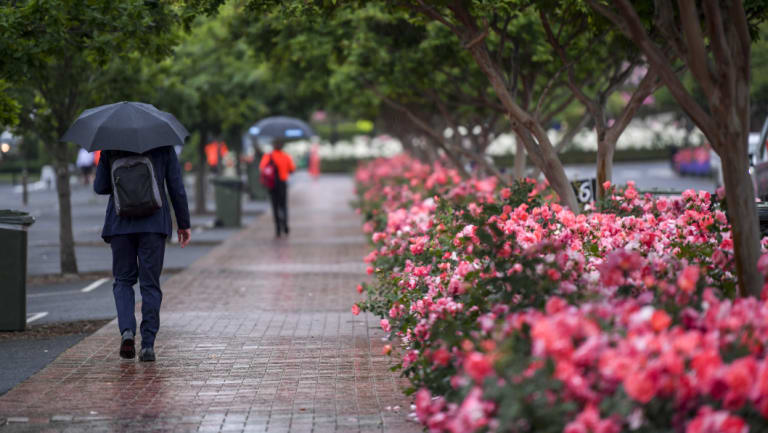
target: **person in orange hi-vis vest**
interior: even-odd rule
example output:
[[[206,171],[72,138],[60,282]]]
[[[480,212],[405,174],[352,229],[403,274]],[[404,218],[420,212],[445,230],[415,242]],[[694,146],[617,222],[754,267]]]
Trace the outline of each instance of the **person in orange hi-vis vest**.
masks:
[[[214,141],[205,145],[204,150],[209,167],[213,173],[218,173],[219,169],[219,162],[220,156],[223,156],[229,152],[225,142],[218,141]]]
[[[287,203],[287,181],[290,175],[296,168],[293,159],[286,153],[282,151],[285,143],[283,140],[276,139],[273,144],[274,150],[270,153],[263,155],[258,168],[262,171],[269,164],[273,164],[276,168],[277,174],[273,188],[269,190],[276,229],[276,236],[280,237],[282,233],[289,234]]]
[[[313,143],[310,149],[309,158],[309,165],[308,169],[311,176],[315,179],[319,178],[320,170],[320,160],[318,148],[318,143]]]

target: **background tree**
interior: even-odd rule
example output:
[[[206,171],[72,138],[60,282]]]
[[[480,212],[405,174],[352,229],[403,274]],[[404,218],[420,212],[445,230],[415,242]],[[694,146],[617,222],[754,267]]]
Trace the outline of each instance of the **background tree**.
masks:
[[[762,23],[759,28],[759,39],[755,39],[752,44],[750,96],[750,102],[751,116],[750,120],[751,130],[762,127],[768,115],[768,24]]]
[[[0,79],[0,130],[15,126],[19,121],[18,116],[21,109],[20,105],[17,100],[13,99],[7,92],[9,85],[6,81]]]
[[[222,8],[221,13],[214,17],[198,16],[190,25],[190,29],[172,55],[163,62],[145,71],[146,81],[158,83],[153,98],[159,106],[175,113],[194,135],[189,144],[196,148],[192,159],[196,162],[195,213],[206,213],[208,168],[204,145],[215,139],[225,139],[230,147],[239,150],[241,133],[251,124],[269,112],[265,98],[268,93],[268,72],[261,67],[242,39],[230,33],[229,22],[235,17],[235,8],[229,6]]]
[[[757,25],[765,20],[768,9],[766,2],[734,0],[726,2],[703,0],[698,4],[692,0],[679,0],[675,2],[655,2],[653,9],[648,5],[636,6],[627,0],[618,0],[608,3],[592,0],[587,0],[590,5],[609,20],[640,48],[680,106],[705,135],[722,160],[729,220],[731,224],[736,266],[742,295],[760,295],[763,285],[763,278],[757,267],[757,261],[760,256],[759,231],[754,188],[748,172],[748,139],[750,113],[751,43],[757,32]],[[680,62],[685,64],[705,97],[705,101],[699,103],[674,72]],[[650,33],[658,33],[662,38],[651,38]]]
[[[486,173],[499,175],[499,171],[483,155],[487,146],[496,135],[510,128],[504,120],[506,109],[498,100],[484,73],[461,44],[457,36],[439,23],[412,19],[407,10],[390,8],[381,3],[369,2],[361,5],[348,3],[327,13],[329,9],[300,2],[253,3],[254,13],[244,25],[256,50],[287,75],[301,71],[296,79],[317,83],[329,83],[323,90],[327,103],[340,111],[378,110],[389,118],[402,117],[397,133],[407,147],[416,149],[420,143],[431,143],[461,170],[466,162],[472,162]],[[493,51],[501,62],[511,65],[508,84],[524,103],[534,108],[543,123],[549,123],[570,104],[573,98],[551,64],[540,56],[541,49],[546,46],[532,29],[539,20],[534,13],[521,17],[498,17],[493,25],[505,31],[505,38],[494,44]],[[446,137],[442,133],[447,127],[454,131],[468,129],[469,134]],[[565,141],[570,140],[583,123],[572,122],[573,132],[564,135]],[[418,151],[421,155],[437,153]],[[539,37],[544,34],[538,25]]]
[[[419,14],[424,18],[441,23],[451,30],[458,38],[463,47],[468,51],[486,76],[500,102],[504,107],[512,128],[523,143],[528,154],[535,165],[541,169],[553,189],[567,207],[578,213],[579,207],[570,184],[545,127],[535,115],[521,106],[513,89],[509,88],[510,76],[514,71],[498,62],[498,58],[491,55],[487,39],[490,34],[494,34],[501,41],[509,40],[509,29],[502,27],[491,27],[489,23],[496,21],[498,16],[504,16],[519,13],[516,2],[501,2],[493,5],[480,1],[467,2],[459,0],[447,2],[442,2],[438,5],[429,4],[420,0],[414,1],[401,1],[395,2]],[[500,52],[505,52],[502,46]]]
[[[583,9],[583,3],[557,2],[538,4],[538,13],[545,31],[546,38],[553,50],[553,60],[561,64],[569,87],[575,97],[585,106],[593,121],[597,140],[597,151],[596,172],[598,198],[602,198],[605,192],[604,182],[612,180],[613,160],[618,140],[643,103],[661,84],[653,68],[648,66],[639,51],[620,34],[605,24],[603,19],[596,19]],[[618,90],[628,90],[629,100],[613,119],[608,119],[608,100]],[[638,83],[633,87],[627,86],[629,78],[639,74]]]
[[[77,267],[72,230],[69,177],[69,164],[73,159],[72,148],[66,143],[60,143],[59,139],[81,111],[89,106],[113,102],[109,95],[111,89],[105,86],[101,76],[106,64],[112,59],[137,51],[151,57],[160,57],[168,54],[175,38],[171,30],[178,17],[169,3],[138,0],[30,0],[1,3],[0,11],[0,79],[13,83],[13,91],[31,94],[36,102],[34,106],[26,107],[21,117],[30,120],[22,125],[22,134],[32,132],[41,138],[53,160],[56,172],[60,227],[61,269],[62,273],[77,273]]]

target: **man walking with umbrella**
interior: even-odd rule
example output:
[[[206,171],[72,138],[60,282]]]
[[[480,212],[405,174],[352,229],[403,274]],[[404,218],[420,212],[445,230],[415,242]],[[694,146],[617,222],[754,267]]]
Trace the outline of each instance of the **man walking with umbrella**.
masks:
[[[302,139],[307,139],[315,135],[311,127],[301,120],[292,117],[280,116],[273,116],[262,119],[249,129],[250,134],[255,137],[271,137],[273,144],[273,152],[263,155],[259,165],[262,183],[270,193],[276,229],[276,236],[280,237],[282,233],[288,234],[287,189],[287,181],[291,173],[295,171],[296,167],[290,155],[281,150],[287,141]]]
[[[311,127],[301,120],[294,117],[278,116],[272,116],[260,120],[249,129],[250,134],[255,137],[271,137],[274,150],[262,156],[259,166],[261,173],[261,182],[269,191],[269,195],[272,200],[272,214],[275,218],[275,235],[279,238],[281,233],[288,234],[288,176],[297,169],[290,155],[282,151],[286,141],[303,139],[307,139],[315,135]]]
[[[262,173],[273,173],[272,185],[265,185],[269,192],[271,200],[273,213],[276,229],[276,237],[280,237],[282,233],[289,234],[287,203],[287,181],[291,173],[295,171],[295,164],[290,155],[282,151],[285,143],[282,139],[275,139],[273,143],[274,150],[270,153],[264,154],[260,162],[259,168]]]
[[[134,284],[139,281],[142,299],[141,344],[140,361],[155,361],[154,340],[159,329],[162,294],[159,282],[163,264],[166,238],[171,235],[171,220],[169,202],[163,190],[167,188],[179,228],[177,237],[182,248],[190,241],[190,220],[187,199],[182,179],[181,168],[173,146],[182,144],[188,132],[173,116],[145,103],[123,102],[99,107],[84,111],[61,140],[76,142],[88,150],[103,149],[96,173],[94,189],[97,194],[110,194],[102,234],[103,239],[110,244],[113,256],[114,294],[121,337],[119,355],[127,360],[135,357],[135,339],[136,329]]]

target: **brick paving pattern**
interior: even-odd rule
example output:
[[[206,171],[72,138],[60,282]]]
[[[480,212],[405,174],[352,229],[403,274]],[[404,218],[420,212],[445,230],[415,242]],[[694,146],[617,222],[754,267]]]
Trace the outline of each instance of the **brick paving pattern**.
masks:
[[[155,346],[159,361],[153,364],[118,358],[119,335],[114,321],[69,350],[44,369],[0,398],[0,431],[54,431],[77,432],[116,431],[211,432],[225,431],[264,432],[416,432],[422,429],[407,418],[411,401],[402,395],[403,379],[389,370],[393,360],[381,354],[383,334],[372,315],[353,316],[348,310],[359,297],[353,287],[366,277],[362,260],[367,248],[358,217],[349,207],[353,186],[350,177],[327,177],[297,185],[291,192],[291,233],[288,239],[276,239],[269,213],[164,284],[161,326]]]

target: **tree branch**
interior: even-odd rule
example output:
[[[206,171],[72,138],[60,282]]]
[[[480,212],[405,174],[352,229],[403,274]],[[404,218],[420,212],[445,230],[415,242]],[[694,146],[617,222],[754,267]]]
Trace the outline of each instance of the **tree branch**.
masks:
[[[446,141],[446,145],[457,150],[477,163],[478,165],[483,167],[486,171],[499,179],[502,183],[506,183],[504,176],[495,166],[491,164],[480,155],[467,149],[459,142],[455,146],[449,145]],[[458,130],[456,121],[447,110],[445,106],[439,98],[432,92],[430,97],[437,106],[439,111],[444,119],[445,122],[452,126],[454,130]]]
[[[708,137],[717,137],[718,133],[711,120],[711,116],[702,109],[685,88],[673,69],[670,62],[657,46],[652,42],[646,32],[638,15],[628,0],[614,0],[622,18],[617,21],[612,21],[616,14],[604,15],[608,18],[640,48],[646,56],[650,64],[654,67],[664,83],[684,110]],[[598,4],[596,0],[586,0],[589,5],[602,14],[605,7]]]
[[[417,0],[419,5],[414,5],[409,3],[407,6],[414,10],[423,14],[443,24],[456,34],[458,35],[460,34],[459,29],[447,20],[444,16],[434,9],[426,4],[423,0]]]
[[[536,119],[540,118],[541,110],[544,101],[548,96],[548,94],[551,90],[554,84],[559,77],[562,72],[566,67],[564,64],[548,81],[541,93],[533,114]]]
[[[488,33],[488,29],[487,22],[482,32],[477,35],[463,46],[465,49],[469,49],[480,42],[487,37]]]
[[[590,119],[589,112],[585,110],[579,120],[569,127],[565,134],[560,139],[556,145],[555,150],[559,154],[567,145],[571,143],[576,134],[584,128],[587,124]]]
[[[384,102],[394,108],[404,113],[412,123],[424,132],[438,144],[452,159],[457,168],[463,176],[468,177],[468,174],[461,163],[453,157],[456,150],[463,151],[462,153],[467,153],[465,149],[448,143],[442,135],[436,131],[423,120],[406,107],[379,92],[373,85],[368,88]]]
[[[735,29],[739,43],[740,52],[736,59],[740,60],[738,66],[746,76],[743,76],[744,79],[749,80],[750,70],[751,45],[752,41],[750,34],[746,15],[744,10],[742,0],[731,2],[731,4],[728,10],[730,21]]]
[[[621,70],[612,74],[608,81],[607,87],[601,92],[600,92],[598,97],[601,104],[605,102],[610,95],[620,86],[622,85],[637,66],[637,63],[631,61],[625,70],[621,71]]]
[[[575,98],[574,92],[569,92],[565,99],[545,114],[545,116],[540,119],[540,122],[545,125],[551,123],[552,119],[563,111],[572,103]]]
[[[600,122],[602,117],[601,112],[601,108],[591,99],[584,93],[580,87],[576,85],[576,79],[574,75],[572,65],[568,60],[564,49],[560,43],[555,37],[548,19],[544,12],[540,9],[539,15],[549,42],[557,54],[567,72],[567,85],[575,96],[585,107],[590,113],[596,123]]]
[[[576,134],[586,126],[590,118],[589,112],[585,110],[584,112],[577,122],[570,126],[564,135],[560,139],[555,146],[555,152],[558,153],[562,152],[572,141]],[[534,170],[532,174],[532,178],[537,179],[541,173],[541,169],[537,167]]]
[[[518,138],[522,141],[523,145],[526,150],[528,157],[530,157],[536,167],[544,167],[544,160],[541,154],[541,150],[537,150],[539,146],[533,138],[530,132],[524,128],[518,123],[518,127],[513,125],[513,130]]]
[[[608,135],[607,141],[615,142],[633,119],[635,114],[646,98],[654,92],[661,84],[656,73],[651,66],[640,82],[622,111],[619,117],[612,126],[608,128],[606,135]]]
[[[737,66],[733,61],[730,51],[729,43],[726,40],[726,31],[723,27],[722,16],[719,4],[710,0],[705,0],[703,3],[709,38],[709,45],[715,60],[714,65],[715,71],[714,75],[721,100],[718,105],[725,107],[730,107],[735,97],[735,82],[738,77]]]
[[[675,12],[672,6],[672,2],[668,0],[654,0],[654,23],[660,34],[665,40],[669,41],[677,57],[683,59],[687,57],[687,50],[681,38],[680,32],[677,28],[675,20]]]
[[[714,94],[714,89],[708,63],[708,58],[704,41],[704,37],[701,32],[698,14],[694,0],[678,0],[682,30],[688,47],[688,62],[690,69],[701,85],[705,95],[710,96]]]
[[[508,39],[508,35],[507,31],[510,23],[512,19],[511,15],[507,16],[505,21],[503,27],[499,27],[494,25],[491,27],[499,36],[500,40],[497,49],[496,55],[497,63],[502,64],[503,62],[502,60],[504,49],[506,46]]]

